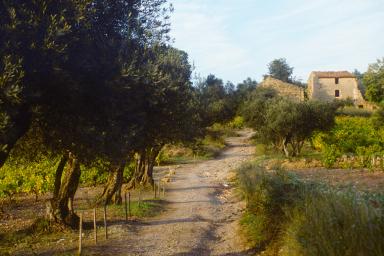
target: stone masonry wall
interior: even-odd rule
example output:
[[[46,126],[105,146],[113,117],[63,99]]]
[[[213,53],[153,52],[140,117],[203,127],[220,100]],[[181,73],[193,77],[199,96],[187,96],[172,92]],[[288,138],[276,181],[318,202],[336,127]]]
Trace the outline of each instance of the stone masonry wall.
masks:
[[[300,102],[305,100],[304,95],[304,89],[292,84],[283,82],[283,81],[270,77],[268,77],[258,86],[266,88],[270,88],[276,90],[280,96],[289,98],[290,99],[296,102]]]

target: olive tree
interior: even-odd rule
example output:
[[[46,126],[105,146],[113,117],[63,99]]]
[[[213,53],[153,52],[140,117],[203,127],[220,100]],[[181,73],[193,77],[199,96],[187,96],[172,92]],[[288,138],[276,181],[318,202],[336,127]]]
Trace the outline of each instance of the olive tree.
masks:
[[[302,102],[296,103],[285,98],[277,97],[275,92],[267,89],[258,88],[243,105],[242,111],[246,124],[254,129],[256,134],[255,137],[260,141],[267,144],[272,144],[276,148],[284,153],[287,157],[299,155],[303,146],[305,141],[310,138],[315,131],[321,131],[329,129],[334,125],[334,122],[337,105],[332,103],[323,103],[314,101]]]

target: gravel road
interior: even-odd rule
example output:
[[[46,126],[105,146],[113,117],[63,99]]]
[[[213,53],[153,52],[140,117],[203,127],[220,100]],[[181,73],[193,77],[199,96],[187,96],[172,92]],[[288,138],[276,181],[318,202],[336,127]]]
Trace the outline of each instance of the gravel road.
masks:
[[[244,247],[237,233],[238,221],[244,208],[243,203],[239,201],[234,190],[228,182],[228,178],[233,170],[244,162],[252,158],[254,151],[248,140],[251,135],[251,131],[241,131],[238,137],[227,138],[228,147],[217,159],[191,164],[185,164],[176,169],[171,181],[168,185],[165,199],[167,203],[165,212],[156,218],[151,218],[140,222],[112,226],[110,240],[95,247],[86,249],[85,255],[172,255],[176,256],[187,255],[249,255],[253,254]]]

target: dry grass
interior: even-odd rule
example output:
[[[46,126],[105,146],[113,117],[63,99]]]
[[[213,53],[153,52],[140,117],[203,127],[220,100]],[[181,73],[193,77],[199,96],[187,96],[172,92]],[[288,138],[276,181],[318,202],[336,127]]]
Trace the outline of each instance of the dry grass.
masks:
[[[267,170],[261,166],[259,161],[242,167],[238,171],[238,181],[239,187],[247,203],[247,210],[242,219],[241,223],[242,229],[251,245],[263,252],[263,255],[365,255],[383,255],[384,251],[384,200],[384,194],[370,193],[363,193],[352,188],[334,187],[311,180],[302,180],[292,173],[281,170]]]

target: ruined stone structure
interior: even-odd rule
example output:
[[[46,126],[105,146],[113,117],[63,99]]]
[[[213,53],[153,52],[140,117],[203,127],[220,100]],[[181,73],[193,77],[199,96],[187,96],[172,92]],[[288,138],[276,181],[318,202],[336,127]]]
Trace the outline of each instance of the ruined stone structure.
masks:
[[[349,72],[345,71],[332,72],[328,71],[329,72],[311,72],[308,81],[308,97],[309,99],[325,101],[332,101],[336,99],[352,99],[356,106],[363,108],[371,108],[369,104],[365,101],[359,89],[357,80],[355,76]]]
[[[276,79],[272,77],[266,77],[263,82],[258,85],[261,87],[274,89],[277,92],[279,96],[285,97],[297,102],[303,101],[305,100],[304,95],[304,89],[297,86],[293,84],[283,82],[283,81]]]

